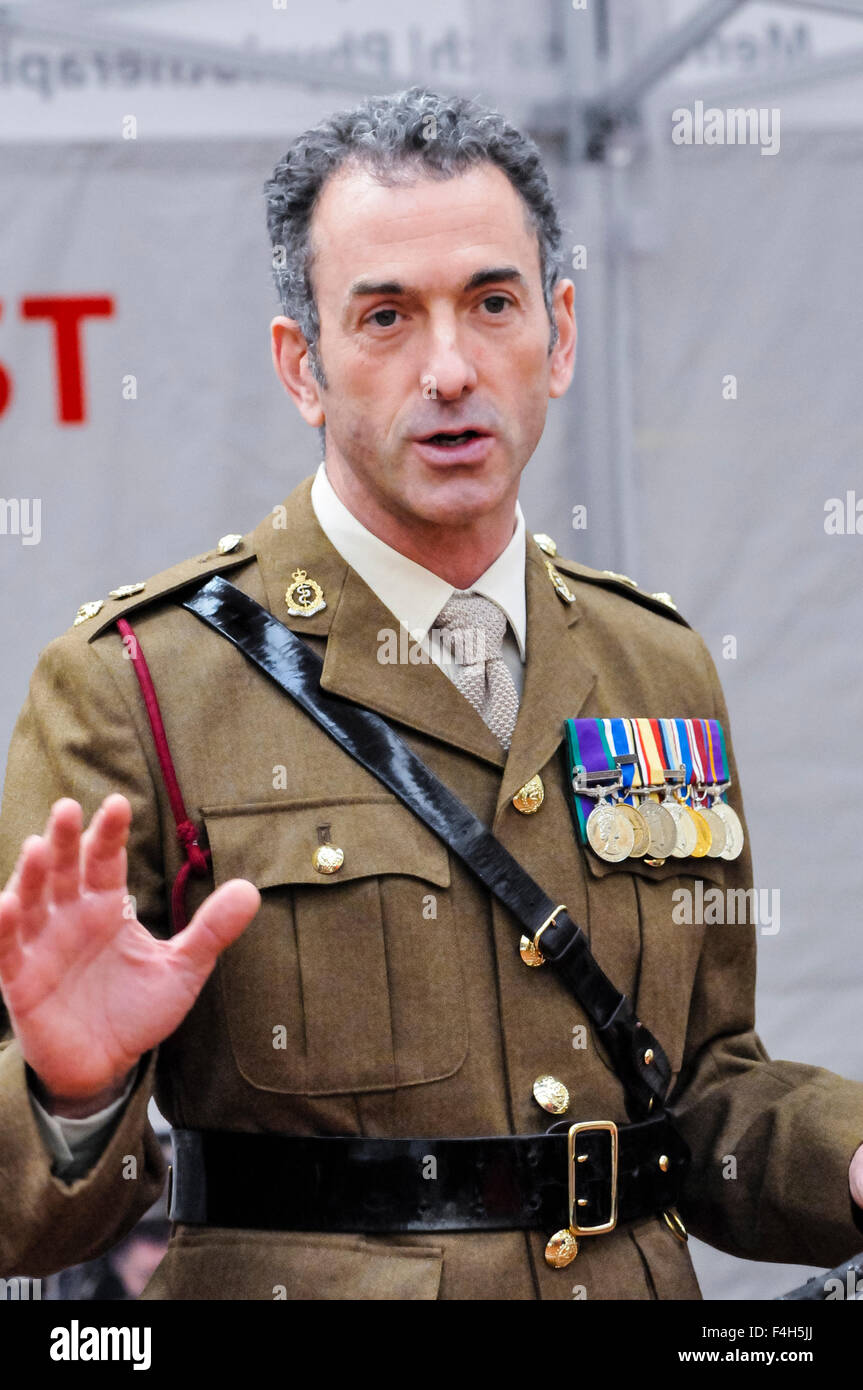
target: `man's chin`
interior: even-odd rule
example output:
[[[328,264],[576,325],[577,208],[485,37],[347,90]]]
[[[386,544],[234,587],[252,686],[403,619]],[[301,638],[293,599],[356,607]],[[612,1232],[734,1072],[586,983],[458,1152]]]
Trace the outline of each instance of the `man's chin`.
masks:
[[[477,473],[472,474],[468,470],[455,467],[448,473],[435,472],[431,477],[414,477],[408,482],[403,495],[403,508],[413,517],[432,525],[449,526],[466,526],[500,509],[514,489],[514,479]]]

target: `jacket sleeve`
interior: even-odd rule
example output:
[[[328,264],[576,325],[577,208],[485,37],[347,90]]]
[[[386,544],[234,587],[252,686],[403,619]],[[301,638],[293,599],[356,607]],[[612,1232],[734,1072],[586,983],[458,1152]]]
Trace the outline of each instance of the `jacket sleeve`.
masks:
[[[703,945],[693,991],[682,1070],[669,1105],[694,1156],[679,1210],[690,1231],[712,1245],[741,1257],[833,1267],[863,1249],[863,1214],[851,1198],[847,1173],[852,1156],[863,1140],[863,1085],[820,1067],[770,1058],[755,1028],[756,924],[705,925]],[[733,787],[728,795],[739,815],[743,814],[724,698],[712,658],[703,647],[715,692],[715,716],[725,729]],[[751,889],[752,869],[748,846],[737,860],[728,863],[727,889]]]
[[[158,934],[167,934],[160,828],[155,786],[136,721],[99,648],[118,639],[113,634],[89,644],[74,628],[43,651],[10,743],[0,824],[0,885],[8,881],[25,837],[43,831],[53,802],[64,795],[74,797],[82,806],[86,825],[107,793],[119,791],[128,797],[134,813],[129,845],[129,884],[139,919]],[[165,1167],[160,1145],[147,1119],[147,1106],[154,1086],[156,1051],[143,1060],[134,1087],[94,1165],[84,1175],[63,1181],[55,1158],[43,1140],[30,1099],[25,1062],[0,999],[0,1276],[43,1276],[95,1256],[119,1241],[158,1197],[164,1185]]]
[[[68,1181],[73,1176],[81,1176],[91,1168],[104,1149],[131,1092],[137,1073],[136,1069],[135,1077],[127,1083],[122,1095],[105,1108],[86,1118],[74,1119],[52,1114],[45,1110],[30,1084],[30,1100],[43,1141],[54,1159],[54,1171]]]

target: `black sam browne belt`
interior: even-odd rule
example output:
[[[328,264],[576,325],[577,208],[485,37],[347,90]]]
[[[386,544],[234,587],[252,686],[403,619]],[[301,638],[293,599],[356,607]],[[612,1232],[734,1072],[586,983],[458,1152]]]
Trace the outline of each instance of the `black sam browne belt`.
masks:
[[[689,1153],[665,1114],[651,1120],[619,1127],[608,1121],[573,1124],[558,1122],[547,1134],[443,1139],[394,1139],[338,1136],[328,1137],[180,1129],[172,1131],[173,1155],[169,1217],[173,1222],[250,1229],[362,1233],[570,1229],[575,1235],[598,1234],[616,1225],[674,1207]]]
[[[389,789],[464,862],[476,877],[509,909],[536,955],[535,963],[548,963],[585,1010],[608,1053],[624,1089],[627,1112],[632,1121],[644,1118],[662,1105],[671,1077],[671,1066],[664,1051],[647,1026],[636,1018],[630,1002],[604,973],[591,953],[586,934],[570,917],[564,904],[556,905],[487,827],[444,785],[381,716],[321,688],[322,660],[263,606],[218,574],[194,591],[181,605],[221,634],[276,683],[350,755]]]

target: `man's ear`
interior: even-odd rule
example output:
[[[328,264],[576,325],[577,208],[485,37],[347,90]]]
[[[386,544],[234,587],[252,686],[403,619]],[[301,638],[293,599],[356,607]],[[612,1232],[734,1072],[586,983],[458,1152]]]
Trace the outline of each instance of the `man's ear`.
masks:
[[[307,342],[297,322],[284,316],[277,316],[271,322],[272,353],[275,371],[285,390],[289,393],[306,423],[314,427],[323,425],[325,417],[319,386],[311,372],[308,359],[309,353]]]
[[[574,312],[574,283],[568,279],[563,279],[555,287],[552,305],[553,315],[558,331],[558,339],[551,352],[550,367],[549,396],[553,398],[562,396],[570,385],[574,371],[577,335],[577,327]]]

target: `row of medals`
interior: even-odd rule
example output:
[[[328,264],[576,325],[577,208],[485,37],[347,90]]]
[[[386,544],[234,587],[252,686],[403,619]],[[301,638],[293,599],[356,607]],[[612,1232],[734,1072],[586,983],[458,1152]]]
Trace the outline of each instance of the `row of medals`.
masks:
[[[578,795],[593,794],[600,798],[587,820],[586,833],[592,849],[607,862],[618,863],[628,858],[644,858],[647,863],[657,865],[667,858],[706,857],[734,860],[742,853],[744,834],[740,820],[733,808],[721,799],[720,793],[728,784],[695,787],[693,804],[668,788],[643,789],[633,806],[614,793],[632,794],[630,789],[619,787],[593,792],[576,776],[572,783]],[[662,800],[655,799],[659,791],[663,792]]]

